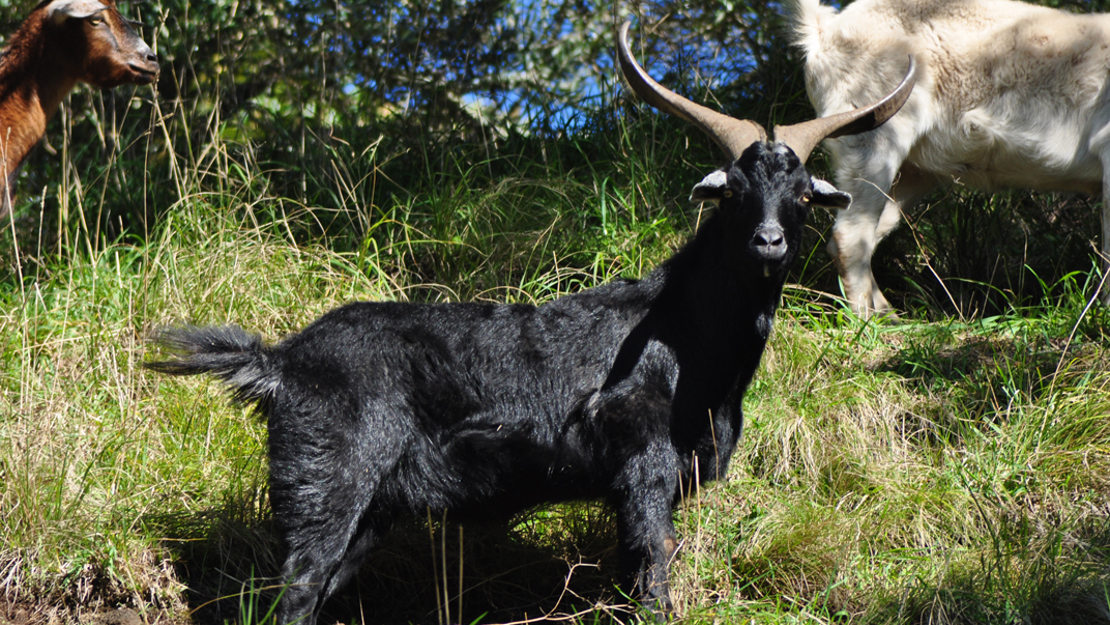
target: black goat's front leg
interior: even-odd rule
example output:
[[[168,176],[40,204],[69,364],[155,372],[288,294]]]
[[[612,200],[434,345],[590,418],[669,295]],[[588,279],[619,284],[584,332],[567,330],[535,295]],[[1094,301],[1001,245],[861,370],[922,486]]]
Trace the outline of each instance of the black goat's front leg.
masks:
[[[626,586],[633,597],[638,597],[642,604],[652,610],[658,618],[666,618],[673,611],[668,576],[668,566],[677,546],[673,521],[673,505],[678,482],[679,465],[673,448],[661,441],[658,445],[653,445],[642,454],[629,460],[625,467],[622,496],[617,505],[621,557]]]

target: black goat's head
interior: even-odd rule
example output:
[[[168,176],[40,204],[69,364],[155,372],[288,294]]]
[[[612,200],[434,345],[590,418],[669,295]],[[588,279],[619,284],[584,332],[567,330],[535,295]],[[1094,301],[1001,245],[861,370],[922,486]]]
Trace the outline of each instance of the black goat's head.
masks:
[[[713,172],[693,188],[691,200],[711,202],[718,206],[718,218],[726,223],[727,236],[738,235],[748,240],[727,247],[736,264],[758,267],[764,277],[782,277],[789,268],[799,251],[804,224],[811,207],[847,208],[851,199],[849,195],[838,190],[829,183],[811,176],[795,153],[786,145],[754,142],[728,167]]]
[[[727,167],[712,173],[694,188],[691,199],[715,202],[719,207],[719,217],[728,224],[727,231],[748,241],[744,244],[727,246],[735,262],[746,265],[756,264],[764,277],[782,277],[797,254],[805,220],[811,206],[847,208],[851,198],[828,183],[811,177],[804,165],[813,148],[823,139],[866,132],[884,123],[898,111],[907,100],[914,85],[915,61],[910,55],[908,72],[900,85],[878,102],[852,111],[774,129],[775,142],[769,142],[763,128],[753,121],[733,118],[704,107],[678,95],[655,82],[633,58],[628,41],[629,23],[625,23],[619,31],[617,53],[622,72],[629,85],[642,99],[660,109],[687,120],[702,129],[725,150],[731,160]]]

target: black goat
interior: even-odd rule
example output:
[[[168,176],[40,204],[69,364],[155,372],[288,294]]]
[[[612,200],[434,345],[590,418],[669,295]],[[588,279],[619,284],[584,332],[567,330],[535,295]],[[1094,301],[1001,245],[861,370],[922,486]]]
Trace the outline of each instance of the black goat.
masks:
[[[761,358],[789,267],[797,253],[810,205],[846,207],[850,198],[827,183],[812,179],[801,161],[817,141],[847,124],[857,132],[884,122],[904,101],[913,85],[909,78],[883,102],[847,115],[775,130],[795,143],[768,144],[755,124],[727,118],[684,100],[653,82],[631,59],[624,27],[618,52],[631,85],[644,98],[707,129],[735,160],[726,169],[712,173],[694,188],[693,199],[718,202],[719,210],[684,248],[641,281],[621,280],[541,305],[353,303],[327,313],[304,330],[272,348],[236,327],[165,330],[158,341],[188,356],[147,365],[156,371],[184,375],[211,373],[229,383],[239,401],[256,402],[268,420],[273,511],[289,551],[283,572],[289,585],[279,605],[278,623],[314,623],[325,600],[349,579],[396,515],[448,510],[463,519],[511,513],[543,502],[604,498],[616,508],[622,562],[631,590],[658,611],[671,611],[666,567],[677,545],[671,514],[683,491],[724,474],[742,430],[741,400]]]

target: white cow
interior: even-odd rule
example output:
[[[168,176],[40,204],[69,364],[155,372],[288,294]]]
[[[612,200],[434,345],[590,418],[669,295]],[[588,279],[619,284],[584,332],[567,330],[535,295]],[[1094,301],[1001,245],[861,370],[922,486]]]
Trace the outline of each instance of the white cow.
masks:
[[[870,263],[876,245],[898,224],[902,208],[913,205],[932,188],[956,182],[980,189],[1025,188],[1110,196],[1110,99],[1107,88],[1110,65],[1110,14],[1079,15],[1011,0],[858,0],[839,12],[814,0],[791,0],[798,44],[804,51],[807,90],[819,117],[854,108],[855,103],[876,100],[901,80],[909,53],[918,60],[917,85],[904,109],[885,125],[870,133],[827,140],[835,161],[837,186],[853,195],[852,207],[838,215],[828,249],[836,262],[849,303],[861,316],[892,311],[875,282]],[[1110,257],[1110,207],[1103,203],[1101,244],[1104,260]]]

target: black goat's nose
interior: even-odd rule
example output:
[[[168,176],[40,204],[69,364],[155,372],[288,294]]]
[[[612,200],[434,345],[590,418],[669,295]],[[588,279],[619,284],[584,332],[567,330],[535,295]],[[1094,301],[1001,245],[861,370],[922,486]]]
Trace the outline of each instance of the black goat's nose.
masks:
[[[786,249],[785,239],[783,230],[779,227],[775,226],[765,226],[758,229],[754,235],[751,244],[755,251],[762,257],[767,260],[776,260],[780,259],[785,255]]]

